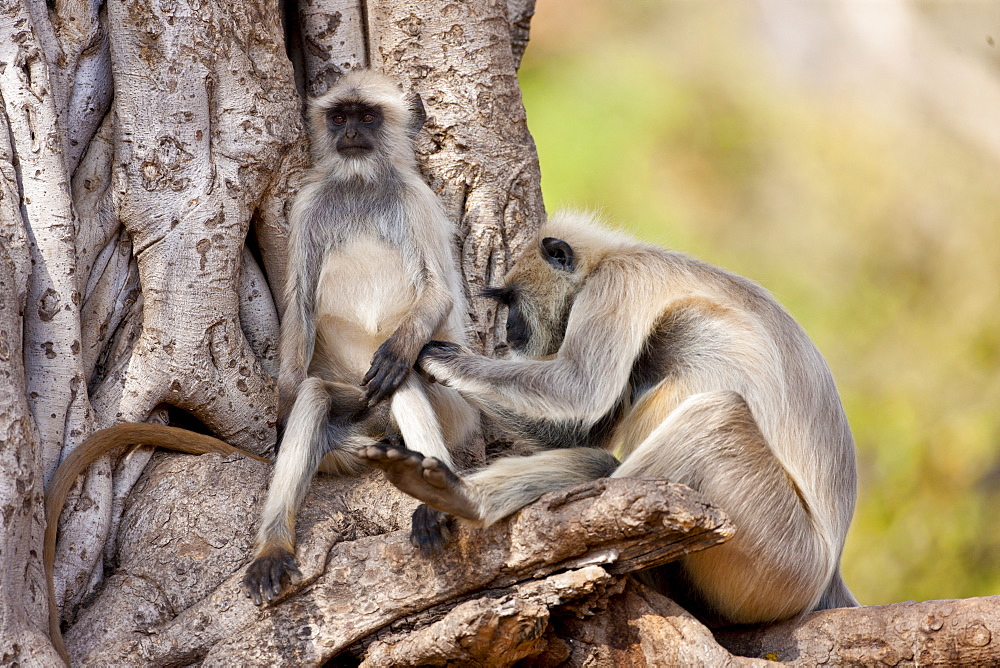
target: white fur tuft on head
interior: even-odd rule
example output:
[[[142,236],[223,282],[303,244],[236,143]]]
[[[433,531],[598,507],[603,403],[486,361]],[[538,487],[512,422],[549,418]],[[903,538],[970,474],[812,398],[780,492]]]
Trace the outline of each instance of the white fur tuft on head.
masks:
[[[634,246],[639,243],[634,237],[625,232],[608,226],[597,213],[570,209],[554,212],[543,225],[539,233],[540,238],[551,237],[565,240],[574,245],[590,248],[599,248],[607,251]]]

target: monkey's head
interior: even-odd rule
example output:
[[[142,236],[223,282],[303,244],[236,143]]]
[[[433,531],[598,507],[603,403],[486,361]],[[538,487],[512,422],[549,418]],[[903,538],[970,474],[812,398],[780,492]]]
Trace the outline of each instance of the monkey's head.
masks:
[[[535,241],[531,243],[516,262],[499,287],[485,289],[483,294],[508,307],[507,329],[507,344],[516,352],[532,358],[542,358],[556,354],[562,344],[573,305],[578,294],[609,253],[626,244],[634,244],[630,239],[599,226],[591,215],[573,212],[560,212],[553,215],[543,227]]]
[[[412,140],[426,119],[422,102],[417,94],[407,98],[393,82],[382,74],[369,70],[351,70],[344,74],[333,88],[323,95],[310,101],[309,110],[314,158],[317,167],[325,171],[335,171],[343,175],[373,176],[373,167],[381,163],[392,163],[402,167],[412,166],[414,159]]]

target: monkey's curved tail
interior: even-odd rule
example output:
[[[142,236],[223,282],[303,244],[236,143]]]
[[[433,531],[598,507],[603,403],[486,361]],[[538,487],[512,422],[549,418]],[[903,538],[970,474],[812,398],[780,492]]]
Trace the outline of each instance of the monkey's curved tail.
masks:
[[[116,448],[131,445],[149,445],[188,454],[198,454],[217,453],[225,455],[237,453],[262,462],[269,463],[268,459],[232,446],[214,437],[164,425],[140,423],[123,423],[96,432],[74,449],[58,467],[51,480],[45,495],[45,518],[46,522],[43,549],[43,561],[48,590],[50,636],[52,644],[68,666],[71,662],[60,631],[60,616],[56,601],[53,577],[56,540],[59,519],[68,494],[78,476],[100,456]]]

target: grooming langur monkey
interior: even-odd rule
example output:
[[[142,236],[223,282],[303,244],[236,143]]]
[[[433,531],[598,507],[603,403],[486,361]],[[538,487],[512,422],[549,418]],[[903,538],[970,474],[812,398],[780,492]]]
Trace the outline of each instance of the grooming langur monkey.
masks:
[[[359,415],[389,396],[390,431],[450,466],[449,445],[466,444],[479,426],[479,414],[456,393],[410,372],[422,347],[433,338],[464,341],[464,295],[453,255],[453,228],[437,199],[418,173],[412,140],[426,118],[418,96],[408,102],[393,82],[372,71],[354,70],[346,73],[332,90],[311,102],[309,110],[314,166],[294,202],[290,220],[289,269],[280,341],[279,417],[287,421],[259,529],[256,555],[244,578],[244,592],[258,604],[275,599],[284,581],[300,577],[294,558],[294,526],[296,511],[322,458],[324,470],[348,475],[367,468],[355,453],[359,445],[375,442],[370,436],[338,425],[331,429],[327,415],[337,403],[337,387],[366,387]]]
[[[546,224],[538,240],[490,295],[508,307],[507,340],[516,356],[506,360],[477,356],[452,343],[431,342],[422,350],[417,369],[451,388],[543,451],[528,456],[502,458],[476,474],[458,478],[443,462],[411,450],[378,444],[358,451],[383,470],[398,487],[440,511],[486,526],[552,490],[599,477],[661,477],[693,487],[728,513],[738,529],[734,538],[720,546],[690,555],[648,576],[656,585],[712,625],[759,623],[788,618],[813,609],[857,605],[840,576],[839,559],[856,498],[856,465],[851,433],[828,366],[803,331],[764,289],[750,281],[694,259],[604,229],[580,214],[561,214]],[[426,509],[414,516],[414,541],[426,549],[440,544],[440,514]]]

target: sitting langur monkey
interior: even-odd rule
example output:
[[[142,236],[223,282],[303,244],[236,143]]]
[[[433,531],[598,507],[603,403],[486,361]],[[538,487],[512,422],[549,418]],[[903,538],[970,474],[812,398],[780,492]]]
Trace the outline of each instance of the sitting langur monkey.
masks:
[[[300,575],[294,559],[294,518],[318,465],[330,473],[351,474],[367,468],[355,453],[358,447],[375,441],[368,433],[329,422],[344,387],[366,386],[358,412],[359,416],[388,396],[393,432],[447,466],[452,463],[448,447],[466,443],[479,427],[479,414],[455,392],[410,372],[422,347],[433,338],[465,341],[464,294],[453,254],[453,228],[435,195],[418,174],[413,139],[426,118],[418,96],[408,101],[393,82],[370,70],[354,70],[345,74],[333,89],[311,102],[309,109],[314,165],[293,204],[290,221],[289,270],[280,340],[279,419],[286,423],[259,529],[256,555],[243,580],[244,592],[259,605],[278,596],[284,580],[295,581]]]
[[[647,574],[647,579],[712,625],[758,623],[784,619],[814,609],[857,605],[839,573],[839,559],[856,498],[856,468],[852,437],[830,371],[804,332],[764,289],[750,281],[694,259],[605,230],[578,213],[555,216],[491,296],[508,307],[507,336],[513,359],[491,359],[475,355],[452,343],[431,342],[421,352],[417,369],[451,388],[543,450],[528,456],[503,458],[473,475],[458,477],[440,460],[386,444],[363,447],[358,453],[383,469],[396,486],[440,511],[483,525],[489,525],[554,489],[600,477],[661,477],[693,487],[728,513],[738,529],[733,540]],[[425,548],[438,547],[441,517],[415,515],[413,541]]]

